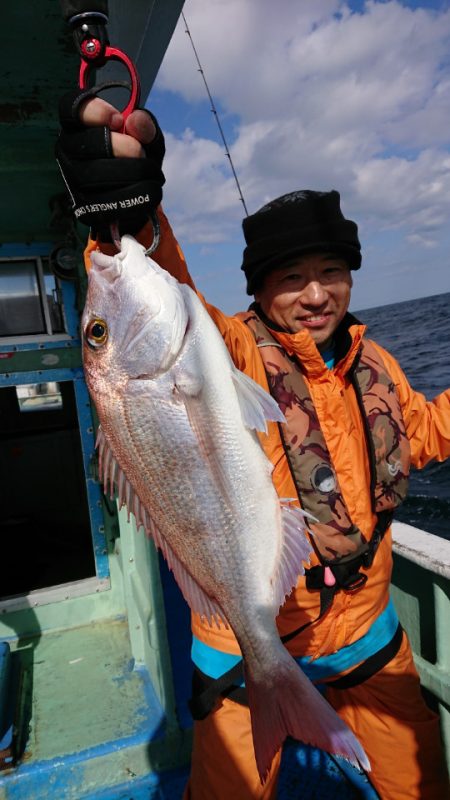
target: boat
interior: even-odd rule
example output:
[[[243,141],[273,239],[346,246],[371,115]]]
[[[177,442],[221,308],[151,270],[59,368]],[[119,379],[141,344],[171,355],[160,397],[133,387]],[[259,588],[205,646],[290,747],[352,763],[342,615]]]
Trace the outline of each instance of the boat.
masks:
[[[96,416],[87,392],[82,369],[79,324],[86,282],[81,256],[87,229],[75,227],[53,151],[58,128],[57,102],[78,77],[79,59],[56,0],[18,1],[3,8],[2,70],[0,110],[1,232],[0,259],[0,412],[2,489],[0,599],[0,800],[139,800],[181,798],[188,772],[192,740],[192,721],[188,706],[191,680],[189,611],[168,569],[153,546],[123,510],[101,492],[95,450]],[[441,716],[447,759],[450,764],[450,542],[396,522],[392,595],[402,622],[410,636],[425,692]],[[133,0],[133,14],[122,0],[109,0],[109,40],[133,57],[141,78],[143,99],[148,95],[182,9],[183,0]]]

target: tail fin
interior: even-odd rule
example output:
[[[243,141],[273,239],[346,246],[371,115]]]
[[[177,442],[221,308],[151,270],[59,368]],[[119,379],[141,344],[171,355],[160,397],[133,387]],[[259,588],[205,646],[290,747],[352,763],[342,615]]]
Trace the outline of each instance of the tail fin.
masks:
[[[331,753],[343,756],[356,766],[360,766],[366,770],[370,770],[370,764],[364,751],[355,736],[301,670],[285,649],[284,656],[277,665],[277,676],[270,675],[270,682],[255,681],[247,671],[246,680],[252,724],[253,739],[257,766],[262,784],[267,776],[273,757],[288,735],[303,742]]]

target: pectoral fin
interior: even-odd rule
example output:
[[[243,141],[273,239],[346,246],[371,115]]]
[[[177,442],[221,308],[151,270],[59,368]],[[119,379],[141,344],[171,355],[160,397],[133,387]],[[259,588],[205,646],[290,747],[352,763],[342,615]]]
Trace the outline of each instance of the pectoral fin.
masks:
[[[285,418],[274,398],[257,383],[251,378],[239,370],[234,368],[232,376],[240,406],[243,421],[247,428],[267,433],[267,420],[279,422],[286,422]]]

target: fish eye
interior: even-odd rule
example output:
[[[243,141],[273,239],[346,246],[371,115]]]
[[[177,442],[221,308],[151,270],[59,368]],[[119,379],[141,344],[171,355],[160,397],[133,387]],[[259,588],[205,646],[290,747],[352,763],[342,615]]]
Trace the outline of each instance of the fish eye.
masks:
[[[97,348],[102,346],[106,343],[108,336],[108,330],[106,322],[99,318],[95,318],[88,323],[85,332],[85,337],[88,344],[91,348]]]

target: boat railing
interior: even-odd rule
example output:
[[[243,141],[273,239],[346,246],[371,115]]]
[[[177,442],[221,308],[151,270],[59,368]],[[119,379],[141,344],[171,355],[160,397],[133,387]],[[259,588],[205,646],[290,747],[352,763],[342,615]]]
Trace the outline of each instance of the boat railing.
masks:
[[[440,714],[443,738],[447,756],[447,762],[450,768],[450,541],[407,524],[395,522],[393,528],[394,565],[391,592],[401,622],[409,637],[413,651],[415,663],[420,675],[422,685],[431,703]]]

